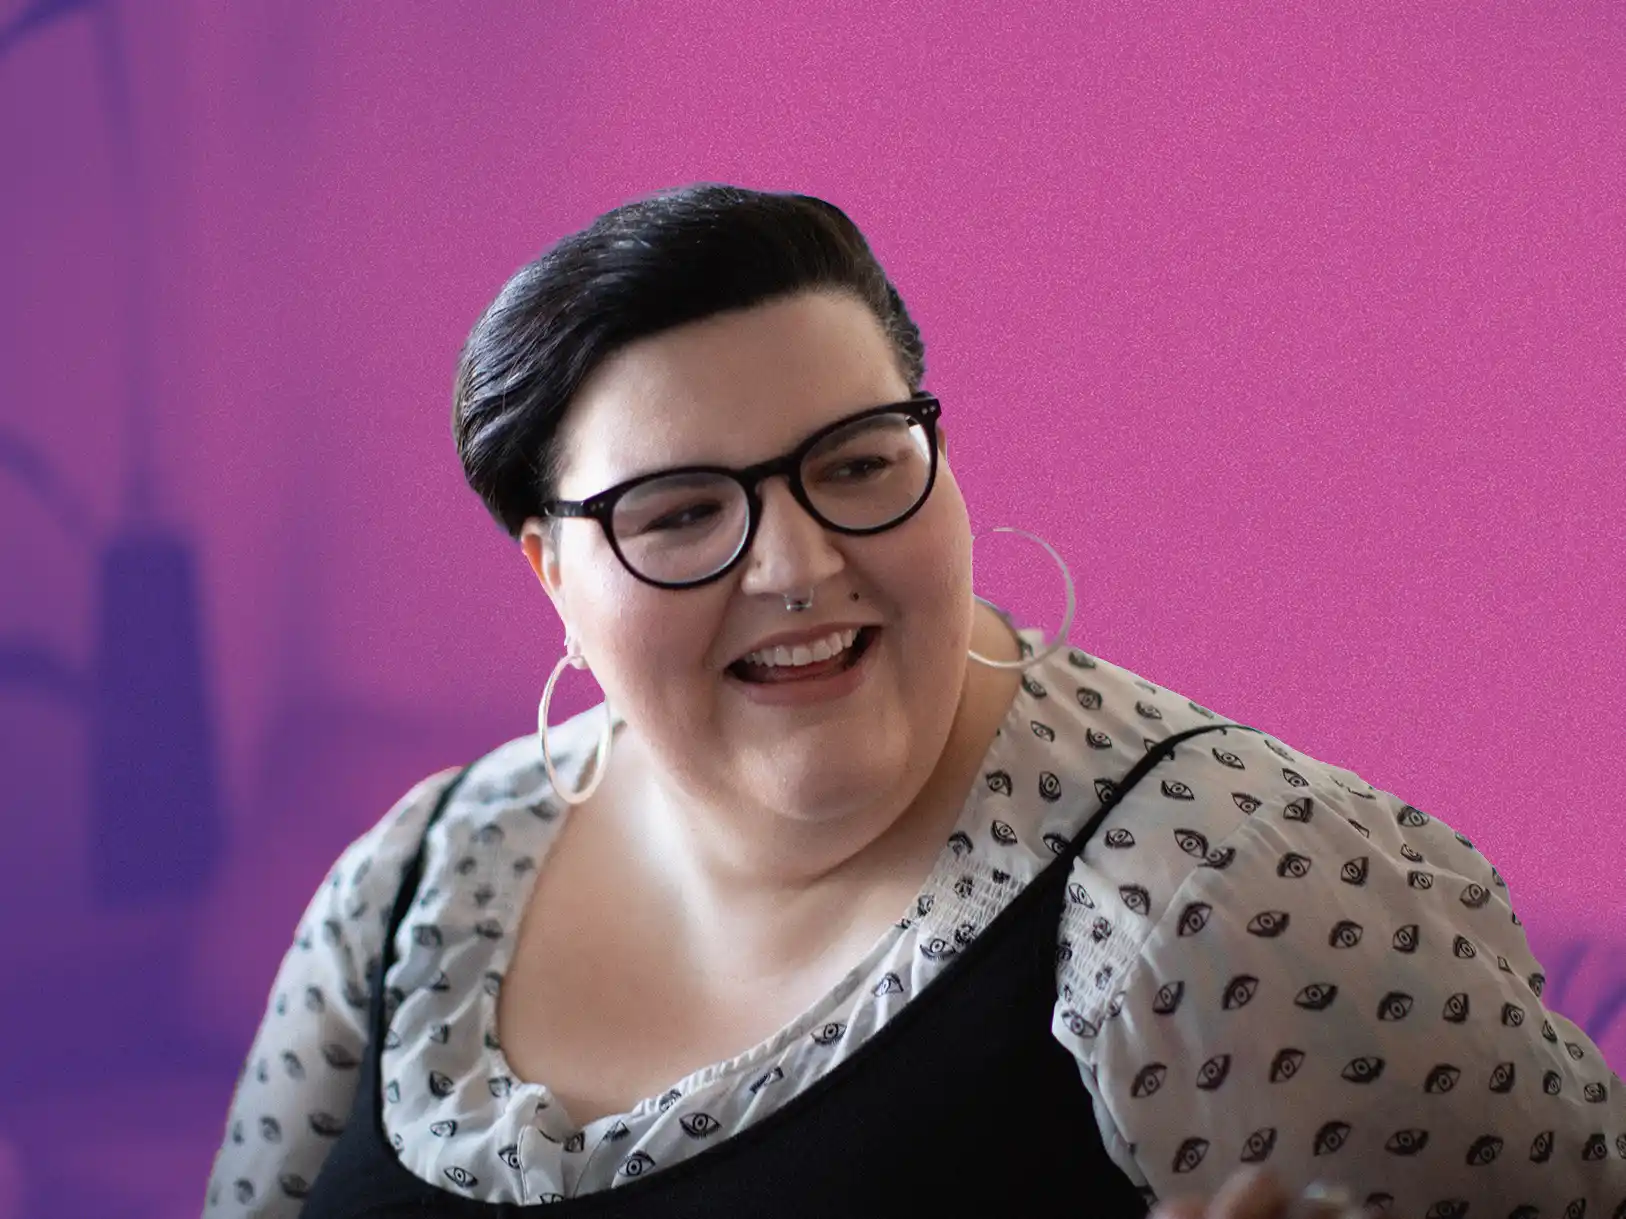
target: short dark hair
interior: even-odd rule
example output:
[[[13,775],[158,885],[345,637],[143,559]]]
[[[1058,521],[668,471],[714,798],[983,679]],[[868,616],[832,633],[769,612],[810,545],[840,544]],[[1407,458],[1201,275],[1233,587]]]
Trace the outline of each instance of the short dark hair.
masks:
[[[565,237],[513,275],[475,323],[458,360],[452,415],[453,435],[467,481],[511,538],[519,538],[524,521],[556,495],[562,465],[557,428],[573,398],[591,371],[621,346],[723,312],[743,309],[808,290],[845,290],[863,301],[880,321],[911,393],[920,389],[924,374],[924,346],[917,326],[856,225],[837,207],[815,197],[704,183],[654,193],[606,212],[585,229]]]

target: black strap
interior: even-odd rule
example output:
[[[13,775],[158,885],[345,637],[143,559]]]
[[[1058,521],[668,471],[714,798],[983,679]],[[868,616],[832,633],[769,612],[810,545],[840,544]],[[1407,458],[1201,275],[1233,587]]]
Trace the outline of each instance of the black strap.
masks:
[[[415,852],[403,869],[378,959],[376,975],[372,980],[372,999],[370,1005],[369,1022],[373,1048],[381,1046],[386,1031],[388,1012],[385,980],[395,957],[395,940],[399,928],[416,897],[423,870],[429,830],[440,818],[449,804],[451,796],[481,759],[476,759],[461,770],[441,792],[427,821]]]
[[[1098,780],[1096,789],[1108,788],[1099,808],[1069,842],[1067,849],[1048,865],[1065,872],[1071,861],[1081,854],[1101,823],[1117,805],[1123,794],[1133,789],[1146,774],[1160,762],[1171,756],[1176,746],[1189,738],[1211,731],[1224,732],[1231,728],[1255,732],[1262,730],[1241,724],[1225,723],[1204,725],[1175,734],[1154,744],[1121,780]],[[401,883],[395,897],[380,957],[374,993],[381,1001],[385,993],[384,980],[393,961],[396,934],[415,897],[422,875],[429,831],[445,811],[453,794],[481,758],[463,768],[441,792],[427,822],[414,855],[403,870]],[[385,1030],[385,1004],[375,1002],[372,1017],[372,1035],[381,1043]]]
[[[854,1069],[867,1051],[872,1064],[879,1054],[904,1074],[920,1070],[919,1055],[933,1051],[934,1037],[909,1036],[934,1020],[969,1018],[974,1025],[987,1025],[987,1011],[963,1013],[965,995],[991,993],[973,983],[991,977],[978,969],[978,962],[996,961],[995,983],[1014,977],[1022,990],[1042,987],[1050,1004],[1055,995],[1055,930],[1071,865],[1111,810],[1178,744],[1206,731],[1258,730],[1229,722],[1204,725],[1172,736],[1152,746],[1120,780],[1097,780],[1101,804],[1080,830],[938,977],[935,1003],[910,1002],[858,1049],[856,1058],[821,1077],[780,1110],[700,1156],[669,1166],[650,1180],[571,1200],[576,1215],[670,1213],[673,1198],[688,1199],[683,1214],[704,1214],[721,1165],[738,1164],[745,1155],[767,1155],[765,1175],[747,1176],[737,1192],[744,1198],[782,1178],[800,1151],[783,1137],[787,1124],[814,1122],[819,1101],[843,1087],[858,1098],[871,1073]],[[428,833],[472,768],[465,767],[439,794],[416,851],[402,872],[373,983],[370,1012],[372,1034],[357,1099],[357,1116],[366,1115],[336,1151],[350,1157],[334,1167],[346,1180],[327,1182],[329,1213],[356,1214],[357,1190],[384,1189],[376,1213],[392,1215],[442,1213],[497,1218],[531,1212],[524,1206],[473,1203],[441,1194],[434,1186],[407,1179],[388,1148],[379,1101],[379,1055],[393,1007],[384,984],[398,931],[414,901],[426,858]],[[1014,1048],[1015,1076],[1040,1080],[1039,1104],[1074,1110],[1075,1125],[1095,1126],[1078,1088],[1062,1099],[1044,1090],[1065,1074],[1056,1068],[1066,1053],[1050,1035],[1046,1018],[1032,1023]],[[1057,1056],[1057,1065],[1022,1056],[1032,1030],[1040,1031],[1046,1052]],[[1126,1193],[1103,1213],[1145,1215],[1137,1194]],[[765,1195],[753,1213],[774,1213],[778,1203]],[[1081,1151],[1070,1144],[1067,1152],[1056,1151],[1057,1163]],[[375,1171],[383,1175],[379,1182],[350,1179]],[[1023,938],[1019,946],[1010,944],[1013,933]],[[943,1017],[944,1001],[953,1009]],[[1030,934],[1042,926],[1048,934]],[[650,1192],[660,1182],[660,1195]]]
[[[1062,857],[1069,861],[1075,859],[1083,850],[1101,823],[1117,805],[1123,794],[1133,789],[1147,773],[1160,762],[1172,756],[1175,747],[1186,739],[1215,730],[1223,733],[1232,728],[1240,730],[1262,733],[1260,729],[1236,723],[1221,723],[1204,725],[1175,734],[1154,744],[1121,780],[1098,780],[1096,788],[1109,787],[1101,806],[1071,840]]]

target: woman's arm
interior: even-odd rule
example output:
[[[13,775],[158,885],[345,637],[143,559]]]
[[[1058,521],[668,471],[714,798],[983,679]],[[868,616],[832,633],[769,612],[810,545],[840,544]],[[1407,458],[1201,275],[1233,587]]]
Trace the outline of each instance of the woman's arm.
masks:
[[[403,867],[415,850],[436,799],[455,769],[425,779],[400,798],[376,825],[347,848],[304,912],[294,941],[277,972],[266,1011],[239,1076],[208,1187],[205,1215],[244,1219],[297,1219],[307,1192],[349,1114],[354,1099],[359,1063],[368,1043],[369,970],[382,948],[383,916],[392,904]]]
[[[1626,1216],[1626,1092],[1588,1036],[1541,999],[1545,981],[1499,876],[1472,844],[1437,820],[1384,792],[1360,800],[1323,789],[1261,804],[1227,841],[1204,844],[1210,863],[1186,874],[1100,1019],[1078,1024],[1070,1039],[1106,1121],[1158,1197],[1212,1195],[1237,1168],[1262,1165],[1295,1190],[1314,1180],[1338,1182],[1391,1214],[1439,1219],[1462,1215]]]
[[[1231,868],[1195,872],[1159,934],[1149,940],[1125,999],[1128,1022],[1109,1033],[1120,1081],[1115,1112],[1155,1190],[1180,1193],[1196,1177],[1222,1177],[1247,1162],[1266,1163],[1293,1184],[1333,1178],[1402,1215],[1508,1214],[1523,1205],[1542,1215],[1615,1215],[1626,1202],[1626,1093],[1583,1031],[1541,1002],[1544,978],[1494,871],[1469,843],[1407,805],[1393,823],[1416,858],[1374,850],[1391,827],[1367,826],[1371,839],[1334,814],[1315,836],[1259,811]],[[1202,927],[1187,911],[1210,908]],[[1169,1012],[1174,991],[1183,987],[1182,1001]]]

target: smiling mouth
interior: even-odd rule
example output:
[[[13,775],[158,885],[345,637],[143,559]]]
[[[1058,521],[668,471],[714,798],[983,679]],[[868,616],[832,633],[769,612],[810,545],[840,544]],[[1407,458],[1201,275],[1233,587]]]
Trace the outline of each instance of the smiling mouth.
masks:
[[[836,656],[803,664],[763,664],[743,658],[726,666],[726,672],[737,680],[754,684],[781,684],[813,680],[846,671],[858,663],[870,647],[879,631],[879,627],[867,626],[859,629],[853,643]]]

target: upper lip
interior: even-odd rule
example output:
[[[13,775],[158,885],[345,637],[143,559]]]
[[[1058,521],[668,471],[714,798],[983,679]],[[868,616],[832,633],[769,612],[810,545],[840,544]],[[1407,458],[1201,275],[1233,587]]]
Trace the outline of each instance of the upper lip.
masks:
[[[792,647],[798,644],[809,644],[838,632],[855,631],[878,625],[874,623],[856,622],[832,622],[821,626],[794,631],[780,632],[763,638],[737,654],[731,664],[755,652],[779,646]]]

